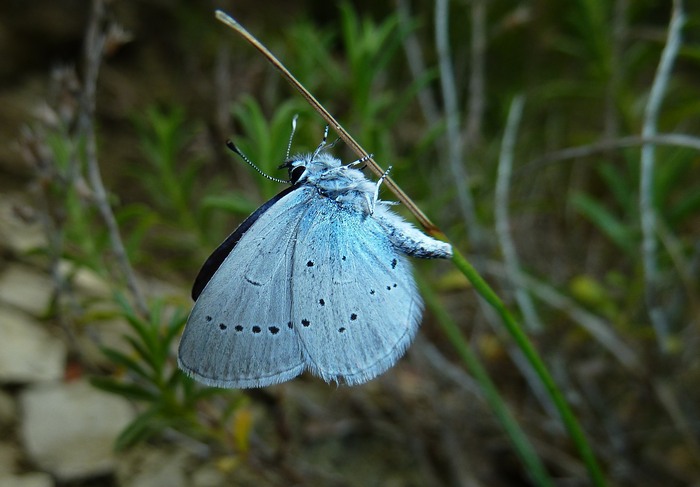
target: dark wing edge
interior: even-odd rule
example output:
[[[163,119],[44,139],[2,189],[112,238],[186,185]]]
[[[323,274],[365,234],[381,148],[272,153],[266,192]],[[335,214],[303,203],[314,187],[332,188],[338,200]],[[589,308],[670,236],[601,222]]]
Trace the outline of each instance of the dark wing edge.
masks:
[[[276,203],[294,190],[299,188],[299,186],[291,186],[276,195],[261,206],[244,220],[214,251],[207,259],[202,266],[193,284],[191,295],[193,300],[196,301],[212,277],[220,267],[223,262],[243,236],[258,219]]]

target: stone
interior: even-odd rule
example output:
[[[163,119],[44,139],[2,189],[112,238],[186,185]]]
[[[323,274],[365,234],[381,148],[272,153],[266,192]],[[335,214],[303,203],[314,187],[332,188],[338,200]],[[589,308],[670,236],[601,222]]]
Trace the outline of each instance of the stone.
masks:
[[[15,402],[13,397],[9,394],[1,390],[0,391],[0,438],[6,438],[9,431],[13,428],[17,415]]]
[[[5,248],[18,254],[23,255],[33,250],[46,247],[46,237],[35,211],[28,202],[28,198],[20,194],[6,194],[0,201],[0,247]],[[24,218],[19,214],[27,214]]]
[[[16,444],[8,442],[0,442],[0,478],[7,475],[13,474],[16,472],[21,453]],[[6,485],[8,484],[3,484],[0,480],[0,485]]]
[[[142,445],[121,456],[117,471],[117,477],[120,485],[127,485],[131,487],[146,487],[157,486],[180,487],[190,487],[185,471],[188,466],[188,453],[183,450],[170,450],[156,449]]]
[[[191,487],[218,487],[230,483],[222,470],[212,463],[208,463],[196,469],[191,476]]]
[[[49,276],[30,267],[18,264],[11,264],[0,276],[0,301],[20,309],[34,316],[41,316],[48,310],[53,290],[53,284]]]
[[[48,474],[41,472],[35,472],[19,475],[0,475],[0,486],[17,487],[53,487],[54,483],[52,477]]]
[[[71,383],[45,384],[30,387],[21,393],[20,406],[23,414],[20,429],[20,435],[29,459],[42,469],[54,475],[61,481],[69,481],[109,473],[115,467],[114,441],[118,435],[134,417],[133,408],[125,399],[96,389],[86,382],[82,380]]]
[[[67,352],[65,344],[58,338],[50,334],[40,323],[23,313],[4,307],[0,307],[0,355],[0,382],[7,383],[29,383],[33,382],[57,380],[63,377]]]
[[[64,280],[70,281],[77,294],[94,298],[111,298],[112,294],[112,290],[108,282],[97,273],[87,268],[78,266],[73,262],[66,260],[59,261],[58,271]]]

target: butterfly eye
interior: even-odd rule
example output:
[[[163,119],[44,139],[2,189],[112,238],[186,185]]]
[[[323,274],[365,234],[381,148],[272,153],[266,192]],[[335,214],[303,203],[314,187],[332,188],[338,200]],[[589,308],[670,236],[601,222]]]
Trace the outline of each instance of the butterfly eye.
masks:
[[[306,171],[306,167],[304,166],[298,166],[291,169],[290,170],[290,179],[292,184],[296,184],[301,178],[302,176]]]

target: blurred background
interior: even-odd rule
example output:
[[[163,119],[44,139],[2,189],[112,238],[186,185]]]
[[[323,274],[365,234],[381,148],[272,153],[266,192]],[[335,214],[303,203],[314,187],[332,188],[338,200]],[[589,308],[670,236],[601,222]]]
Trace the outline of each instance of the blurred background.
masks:
[[[700,15],[679,1],[383,1],[332,2],[3,0],[0,9],[0,486],[217,486],[221,485],[448,486],[700,486],[700,136]],[[309,375],[263,390],[231,391],[201,388],[176,370],[176,346],[191,303],[189,290],[203,260],[246,216],[283,187],[261,177],[226,149],[225,140],[232,137],[250,159],[274,177],[287,148],[293,114],[300,114],[292,152],[315,149],[326,124],[258,52],[213,17],[215,8],[225,9],[268,46],[379,163],[451,240],[504,302],[523,334],[510,330],[459,269],[449,262],[414,262],[427,309],[417,341],[393,369],[359,387],[328,385]],[[572,434],[545,378],[534,364],[527,344],[531,342],[584,434]],[[346,163],[357,157],[340,142],[332,151]]]

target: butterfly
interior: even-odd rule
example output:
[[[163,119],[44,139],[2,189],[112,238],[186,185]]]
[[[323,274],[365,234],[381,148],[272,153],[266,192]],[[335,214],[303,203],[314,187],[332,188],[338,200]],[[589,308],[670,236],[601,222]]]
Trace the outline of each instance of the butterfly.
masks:
[[[290,141],[285,162],[279,167],[288,170],[291,185],[253,212],[207,259],[195,280],[192,291],[195,304],[189,316],[179,345],[178,365],[187,375],[206,385],[225,388],[248,388],[263,387],[291,380],[307,370],[326,381],[354,385],[369,381],[393,366],[410,345],[420,324],[424,304],[417,290],[408,256],[422,258],[451,258],[452,250],[449,244],[425,235],[390,209],[391,204],[379,199],[379,187],[386,174],[376,182],[370,180],[356,167],[366,161],[370,156],[346,165],[328,153],[327,126],[323,139],[315,151],[289,157]],[[255,167],[234,144],[228,146]]]

